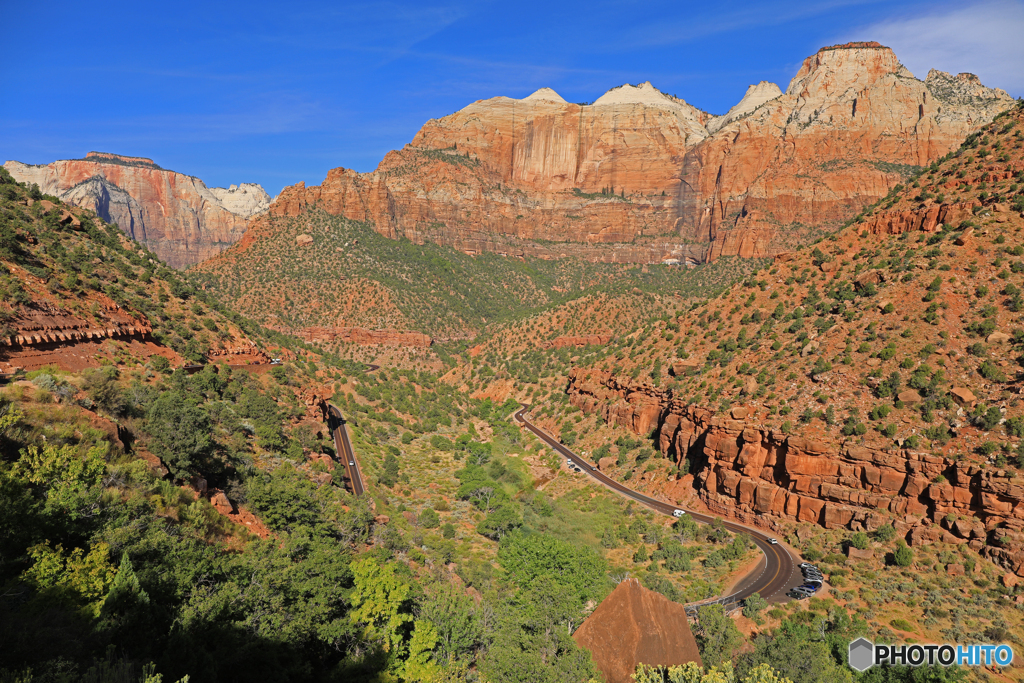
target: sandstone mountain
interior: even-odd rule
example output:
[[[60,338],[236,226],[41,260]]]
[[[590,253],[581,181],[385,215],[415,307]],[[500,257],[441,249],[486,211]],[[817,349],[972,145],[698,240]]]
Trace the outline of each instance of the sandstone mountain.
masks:
[[[0,365],[0,375],[9,375],[19,369],[31,371],[50,366],[73,372],[102,364],[119,363],[130,357],[133,364],[146,364],[152,357],[162,356],[175,366],[215,359],[236,363],[269,362],[269,357],[243,328],[241,320],[193,289],[187,281],[89,209],[64,204],[35,190],[27,191],[0,168]],[[250,330],[259,329],[247,321]]]
[[[128,235],[145,245],[172,267],[182,268],[210,257],[239,240],[244,233],[247,219],[265,210],[270,205],[270,196],[257,184],[244,184],[227,188],[209,188],[198,178],[163,169],[148,159],[92,152],[83,159],[61,160],[45,165],[29,165],[9,160],[4,166],[17,181],[37,184],[42,192],[56,196],[69,203],[95,211],[104,220],[115,223]]]
[[[446,244],[470,253],[492,252],[548,258],[575,256],[606,262],[655,262],[670,258],[700,262],[723,255],[762,256],[777,253],[821,230],[829,231],[904,180],[907,174],[956,148],[967,134],[1014,104],[1006,92],[984,88],[973,75],[931,72],[924,82],[913,77],[890,49],[874,43],[855,43],[822,49],[805,62],[784,93],[770,82],[751,86],[743,99],[724,116],[712,116],[647,84],[616,87],[591,104],[571,104],[546,87],[521,100],[504,97],[478,101],[447,117],[429,120],[406,147],[389,153],[372,174],[334,168],[320,186],[295,185],[285,189],[269,209],[272,216],[296,216],[315,203],[331,214],[371,223],[382,235]]]
[[[774,265],[728,293],[622,340],[606,361],[570,373],[569,400],[584,411],[653,439],[654,447],[680,464],[680,476],[655,484],[662,494],[682,500],[694,490],[711,510],[782,530],[787,522],[810,522],[830,529],[873,530],[890,525],[913,546],[939,541],[968,545],[993,562],[1024,577],[1024,493],[1017,471],[1024,466],[1023,357],[1024,265],[1024,109],[1018,106],[971,136],[958,151],[927,167],[908,188],[899,188],[846,229],[810,248],[777,257]]]

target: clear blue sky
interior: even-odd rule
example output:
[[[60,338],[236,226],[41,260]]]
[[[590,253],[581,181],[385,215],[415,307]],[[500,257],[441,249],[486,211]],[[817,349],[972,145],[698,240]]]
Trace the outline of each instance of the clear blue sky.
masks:
[[[150,157],[164,167],[201,177],[210,186],[259,181],[272,195],[300,180],[317,185],[334,166],[371,171],[386,152],[408,142],[426,119],[447,115],[475,100],[500,95],[522,97],[542,86],[552,87],[569,101],[592,101],[614,85],[646,81],[711,113],[724,113],[753,82],[771,79],[784,89],[802,60],[822,46],[848,40],[878,40],[893,47],[904,63],[921,79],[930,67],[978,73],[985,84],[1024,95],[1024,0],[965,3],[835,0],[763,2],[481,2],[438,4],[425,2],[311,3],[261,2],[32,2],[0,0],[0,160],[45,163],[95,150]]]

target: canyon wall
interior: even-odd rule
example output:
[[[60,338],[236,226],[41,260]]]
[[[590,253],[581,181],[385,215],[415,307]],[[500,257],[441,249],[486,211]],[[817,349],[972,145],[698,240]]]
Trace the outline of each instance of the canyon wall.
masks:
[[[687,152],[681,174],[677,229],[684,238],[709,244],[709,258],[740,252],[766,256],[813,236],[816,229],[834,227],[884,195],[910,173],[956,149],[969,133],[1012,105],[1014,100],[1002,90],[985,88],[973,74],[951,75],[932,70],[924,82],[913,77],[891,50],[872,42],[826,48],[807,58],[785,92],[720,129]]]
[[[3,165],[18,182],[35,183],[44,192],[72,204],[93,210],[106,221],[116,223],[128,235],[142,243],[172,267],[183,268],[211,257],[239,240],[245,232],[248,219],[270,206],[270,198],[259,185],[249,184],[227,188],[209,188],[198,178],[162,169],[149,159],[91,152],[84,159],[56,161],[46,165],[29,165],[10,160]]]
[[[967,134],[1015,102],[1006,92],[983,87],[974,76],[931,72],[925,81],[915,79],[890,49],[870,42],[825,48],[807,59],[785,92],[767,81],[751,86],[741,101],[724,116],[712,116],[647,84],[615,87],[592,104],[571,104],[546,87],[521,100],[504,97],[478,101],[447,117],[429,120],[406,147],[388,153],[374,172],[363,174],[339,167],[319,186],[296,185],[285,189],[269,209],[272,216],[296,216],[314,202],[333,214],[371,223],[383,235],[444,244],[472,253],[489,252],[549,258],[572,256],[606,262],[656,262],[670,258],[694,262],[732,255],[759,257],[785,251],[821,229],[830,230],[904,180],[906,174],[956,148]]]
[[[1024,486],[1006,471],[908,450],[893,449],[879,450],[821,437],[787,434],[760,425],[764,416],[739,407],[726,416],[677,400],[671,392],[604,372],[575,368],[569,373],[570,404],[643,436],[652,435],[662,453],[680,463],[687,460],[700,496],[711,511],[768,526],[779,520],[812,523],[831,529],[872,530],[890,522],[911,545],[934,541],[966,543],[992,561],[1024,577]]]

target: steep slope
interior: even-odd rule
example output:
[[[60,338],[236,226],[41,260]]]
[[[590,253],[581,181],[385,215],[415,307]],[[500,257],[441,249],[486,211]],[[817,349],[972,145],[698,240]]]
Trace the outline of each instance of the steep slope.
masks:
[[[0,205],[2,302],[0,306],[0,373],[9,374],[18,369],[35,370],[50,364],[71,372],[105,363],[146,363],[151,356],[162,356],[175,365],[218,358],[233,358],[235,363],[268,361],[268,357],[234,319],[200,293],[198,300],[192,285],[161,263],[157,257],[87,209],[71,207],[37,190],[26,192],[3,170],[0,175],[4,182]]]
[[[713,287],[749,270],[749,266],[726,262],[711,268],[688,269],[661,265],[639,268],[631,265],[592,263],[568,256],[562,259],[508,258],[489,253],[473,256],[433,243],[418,245],[406,239],[388,239],[367,225],[332,215],[315,204],[296,217],[264,216],[253,222],[243,241],[189,271],[213,295],[241,313],[271,327],[309,339],[333,349],[347,342],[430,344],[422,335],[439,340],[470,339],[494,323],[514,319],[525,312],[581,296],[595,287],[693,296],[697,284]],[[383,336],[366,331],[388,331]]]
[[[689,662],[702,663],[684,608],[661,595],[643,587],[637,579],[626,579],[603,601],[572,636],[582,646],[590,650],[607,683],[631,683],[633,673],[639,663],[655,666],[677,666]]]
[[[90,209],[105,220],[117,224],[125,233],[148,247],[160,258],[175,268],[182,268],[210,257],[239,240],[244,233],[247,219],[269,207],[270,198],[259,185],[249,184],[227,188],[209,188],[198,178],[162,169],[149,159],[91,152],[84,159],[62,160],[39,166],[26,165],[16,161],[7,161],[4,166],[18,182],[35,183],[44,192],[75,205]]]
[[[787,521],[811,522],[826,527],[873,530],[890,525],[913,545],[938,541],[965,544],[1018,575],[1024,575],[1024,491],[1018,481],[1024,463],[1024,405],[1020,404],[1024,253],[1024,110],[1019,105],[974,135],[956,152],[929,166],[908,188],[899,188],[848,228],[813,247],[777,258],[773,267],[748,279],[745,285],[673,319],[657,322],[611,346],[607,360],[571,372],[569,392],[572,404],[652,439],[656,448],[679,463],[681,478],[664,482],[665,495],[684,497],[694,486],[709,508],[784,529]]]
[[[592,104],[570,104],[548,88],[521,100],[501,97],[478,101],[451,115],[428,121],[406,148],[388,153],[375,172],[362,174],[342,168],[331,170],[321,186],[296,185],[285,189],[269,210],[273,216],[295,216],[316,203],[329,213],[371,223],[383,235],[452,246],[462,251],[556,258],[566,255],[604,262],[657,262],[667,258],[698,261],[726,255],[765,256],[782,251],[822,230],[830,230],[903,180],[902,171],[930,163],[958,146],[968,133],[1014,103],[1006,93],[982,87],[973,76],[931,73],[925,83],[912,77],[888,47],[860,43],[823,49],[806,61],[784,94],[772,83],[755,84],[726,116],[714,117],[646,83],[613,88]]]

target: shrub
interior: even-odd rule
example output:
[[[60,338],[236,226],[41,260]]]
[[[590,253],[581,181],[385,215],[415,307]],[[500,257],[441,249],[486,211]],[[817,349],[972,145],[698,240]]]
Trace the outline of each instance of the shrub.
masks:
[[[978,369],[979,374],[986,379],[993,382],[1005,382],[1007,378],[1005,374],[1001,368],[990,360],[987,360],[982,362]]]
[[[850,537],[850,542],[853,547],[860,550],[866,550],[870,545],[869,539],[866,533],[862,532],[856,532]]]
[[[901,540],[894,554],[894,563],[900,567],[908,567],[913,563],[914,557],[913,551],[903,542]]]
[[[424,528],[431,529],[438,528],[440,525],[440,518],[436,511],[430,508],[426,508],[419,516],[419,522]]]

